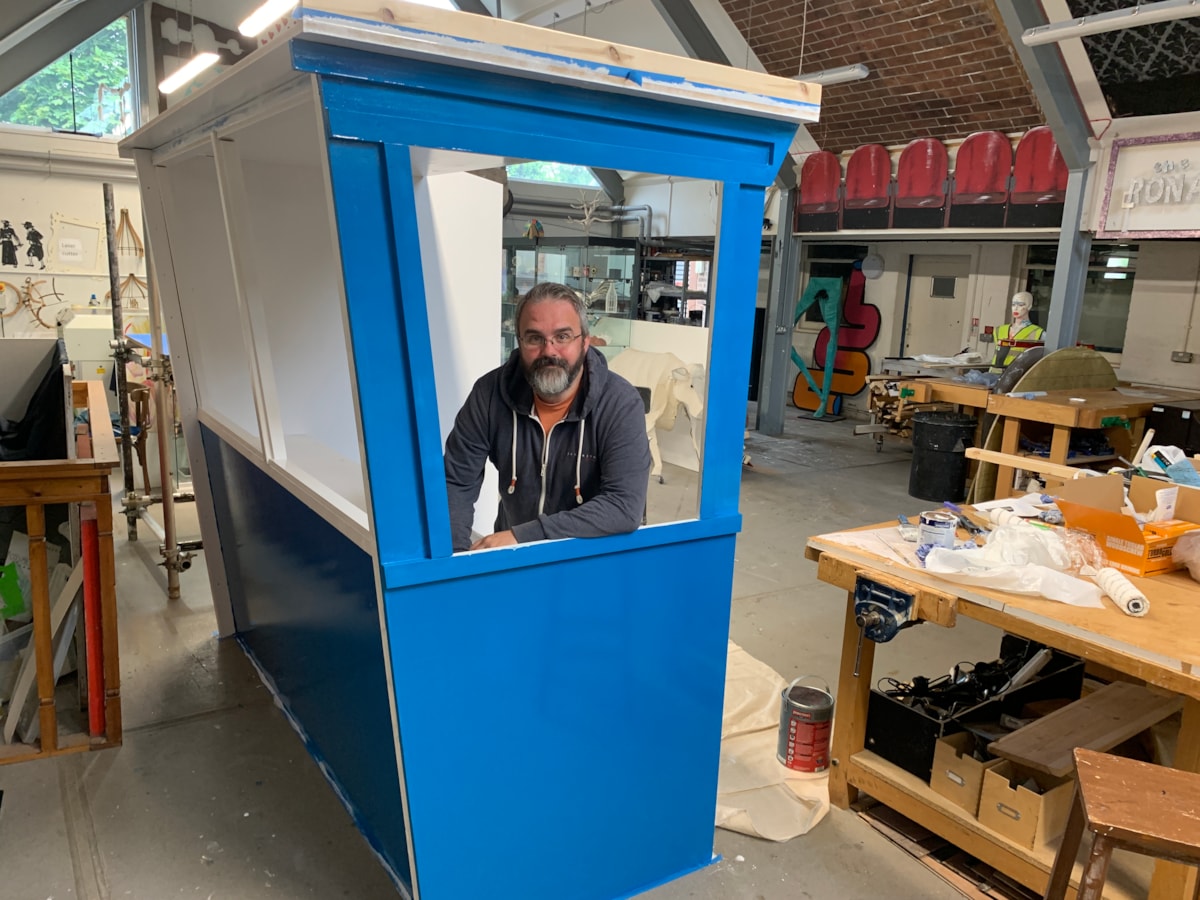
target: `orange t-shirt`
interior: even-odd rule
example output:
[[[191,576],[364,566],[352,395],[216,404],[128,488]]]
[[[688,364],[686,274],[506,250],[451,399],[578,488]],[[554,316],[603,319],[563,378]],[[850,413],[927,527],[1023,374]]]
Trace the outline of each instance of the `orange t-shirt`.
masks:
[[[553,404],[545,402],[534,394],[534,406],[539,421],[543,428],[544,434],[548,436],[553,426],[563,419],[567,413],[578,391],[579,382],[577,381],[575,387],[567,397]]]

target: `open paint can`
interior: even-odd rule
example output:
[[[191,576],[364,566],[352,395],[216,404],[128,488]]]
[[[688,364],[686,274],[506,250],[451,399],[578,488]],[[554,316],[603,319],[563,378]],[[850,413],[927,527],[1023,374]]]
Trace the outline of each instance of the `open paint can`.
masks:
[[[920,513],[918,531],[918,545],[931,545],[950,549],[954,548],[958,520],[954,514],[945,510],[934,510]]]

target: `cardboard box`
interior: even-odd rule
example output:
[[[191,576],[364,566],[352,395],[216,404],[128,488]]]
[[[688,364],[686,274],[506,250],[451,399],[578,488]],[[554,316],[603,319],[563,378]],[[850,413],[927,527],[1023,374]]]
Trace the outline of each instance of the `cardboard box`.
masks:
[[[1111,566],[1127,573],[1144,576],[1155,575],[1181,568],[1172,558],[1172,548],[1182,534],[1200,528],[1200,489],[1179,485],[1174,519],[1139,527],[1134,519],[1124,512],[1123,476],[1115,474],[1106,476],[1078,479],[1065,484],[1056,491],[1058,505],[1067,527],[1086,531],[1095,537]],[[1156,507],[1156,491],[1172,485],[1135,475],[1130,481],[1129,500],[1140,514],[1148,512]]]
[[[965,732],[941,738],[935,746],[930,786],[936,792],[974,816],[978,815],[984,772],[1000,764],[1004,760],[978,761],[973,755],[977,746],[977,739],[972,733]]]
[[[1059,779],[1019,767],[1007,759],[984,771],[978,814],[979,823],[1030,850],[1044,847],[1060,836],[1065,828],[1073,798],[1073,778]]]
[[[1084,667],[1082,661],[1056,651],[1050,662],[1036,678],[1003,696],[990,699],[974,707],[957,711],[953,716],[940,716],[920,708],[908,706],[900,700],[873,688],[869,694],[865,741],[865,748],[928,783],[931,779],[935,748],[940,738],[965,731],[967,723],[997,720],[1002,713],[1017,714],[1027,702],[1055,698],[1079,699],[1082,687]],[[1001,647],[1001,657],[1008,656],[1006,636]]]

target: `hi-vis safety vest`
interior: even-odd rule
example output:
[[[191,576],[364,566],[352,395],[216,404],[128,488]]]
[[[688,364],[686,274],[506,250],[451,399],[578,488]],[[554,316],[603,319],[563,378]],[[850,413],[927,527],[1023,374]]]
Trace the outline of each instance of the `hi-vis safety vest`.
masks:
[[[1028,341],[1034,341],[1042,339],[1044,332],[1042,328],[1030,322],[1010,337],[1011,323],[1005,323],[996,329],[995,336],[997,343],[1007,340]],[[993,367],[1005,367],[1009,365],[1022,353],[1024,348],[998,346],[996,355],[993,361]]]

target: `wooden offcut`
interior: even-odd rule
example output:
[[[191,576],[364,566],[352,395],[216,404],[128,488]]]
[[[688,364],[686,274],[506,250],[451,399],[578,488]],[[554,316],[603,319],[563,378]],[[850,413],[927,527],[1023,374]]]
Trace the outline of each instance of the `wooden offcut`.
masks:
[[[1073,750],[1078,747],[1101,751],[1110,749],[1180,710],[1183,702],[1181,696],[1169,695],[1127,682],[1115,682],[990,744],[989,752],[1035,770],[1059,777],[1070,775],[1074,769]]]

